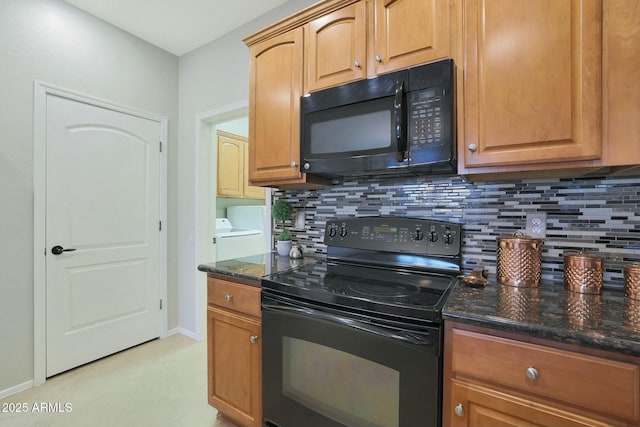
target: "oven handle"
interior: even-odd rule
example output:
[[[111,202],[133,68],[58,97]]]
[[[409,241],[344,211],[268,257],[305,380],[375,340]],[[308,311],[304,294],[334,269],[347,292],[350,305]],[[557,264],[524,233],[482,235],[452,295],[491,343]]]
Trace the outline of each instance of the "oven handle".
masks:
[[[311,317],[328,321],[330,322],[365,331],[413,345],[430,346],[434,345],[433,341],[425,337],[421,334],[408,331],[397,332],[393,330],[377,326],[371,325],[349,318],[327,313],[309,308],[304,308],[285,306],[273,304],[263,303],[262,308],[271,311],[281,311],[293,313],[306,317]]]

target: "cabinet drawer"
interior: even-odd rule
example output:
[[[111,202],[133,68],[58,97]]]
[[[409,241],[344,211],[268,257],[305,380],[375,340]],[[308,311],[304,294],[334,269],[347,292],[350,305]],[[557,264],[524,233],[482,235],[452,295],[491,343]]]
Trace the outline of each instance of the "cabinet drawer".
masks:
[[[452,340],[452,370],[457,378],[466,376],[479,379],[544,397],[563,401],[570,405],[574,405],[627,419],[638,420],[640,409],[640,367],[636,365],[568,351],[457,329],[453,329]],[[535,371],[527,372],[532,367]]]
[[[256,317],[260,317],[260,288],[209,277],[207,293],[208,297],[208,303],[250,315]]]

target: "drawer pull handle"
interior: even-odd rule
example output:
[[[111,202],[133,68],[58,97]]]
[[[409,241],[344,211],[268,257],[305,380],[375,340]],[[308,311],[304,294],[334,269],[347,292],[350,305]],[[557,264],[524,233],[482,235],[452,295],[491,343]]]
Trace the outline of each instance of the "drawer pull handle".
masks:
[[[252,343],[256,343],[258,339],[258,336],[254,335],[252,336],[250,336],[250,342]]]
[[[225,294],[225,300],[229,302],[233,299],[233,296],[231,294],[227,294],[226,296]]]
[[[454,411],[457,416],[462,417],[465,415],[465,411],[462,404],[460,403],[455,406]]]
[[[533,367],[528,367],[526,370],[526,377],[532,380],[537,380],[539,376],[538,370]]]

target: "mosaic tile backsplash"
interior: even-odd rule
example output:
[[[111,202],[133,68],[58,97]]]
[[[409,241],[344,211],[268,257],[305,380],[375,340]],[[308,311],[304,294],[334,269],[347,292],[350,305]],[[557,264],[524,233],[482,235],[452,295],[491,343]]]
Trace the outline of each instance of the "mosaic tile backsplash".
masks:
[[[368,178],[346,179],[340,184],[324,189],[276,191],[274,197],[289,200],[296,209],[305,211],[305,229],[295,229],[293,222],[286,224],[296,242],[311,252],[324,253],[323,234],[326,220],[337,216],[346,217],[376,215],[414,216],[452,221],[463,225],[463,265],[465,272],[478,267],[487,267],[495,278],[496,248],[496,237],[511,235],[526,228],[526,213],[544,210],[547,214],[547,230],[542,257],[542,283],[563,283],[563,253],[581,250],[604,257],[604,289],[623,289],[623,265],[640,262],[640,176],[615,178],[596,177],[573,179],[528,180],[505,182],[468,183],[458,177],[440,178]],[[275,229],[277,235],[281,228],[279,223]]]

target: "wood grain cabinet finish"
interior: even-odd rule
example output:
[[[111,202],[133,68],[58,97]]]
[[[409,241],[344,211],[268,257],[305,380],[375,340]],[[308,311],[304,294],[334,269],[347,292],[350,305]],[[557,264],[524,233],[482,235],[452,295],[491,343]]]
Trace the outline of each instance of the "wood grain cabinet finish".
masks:
[[[360,1],[316,19],[307,24],[304,44],[306,77],[306,88],[305,93],[365,78],[367,74],[366,35],[366,18],[364,1]]]
[[[218,151],[217,164],[217,197],[265,199],[265,191],[263,188],[250,185],[248,181],[248,142],[247,138],[241,136],[218,130],[217,133],[217,147]]]
[[[443,425],[454,426],[600,426],[611,425],[620,426],[637,425],[640,420],[640,361],[629,356],[622,361],[620,356],[610,354],[611,358],[514,339],[500,336],[500,332],[475,328],[470,329],[462,324],[448,323],[445,330],[445,376],[443,418]]]
[[[375,20],[374,33],[369,35],[374,41],[374,45],[372,57],[375,75],[381,74],[436,60],[450,57],[452,32],[451,23],[451,0],[375,0]]]
[[[602,55],[602,0],[535,0],[524,2],[508,0],[465,0],[463,30],[464,35],[463,60],[459,65],[464,67],[464,100],[458,107],[464,109],[463,137],[459,141],[459,151],[464,159],[464,168],[529,164],[596,159],[601,157]]]
[[[252,286],[208,276],[207,338],[208,350],[208,402],[223,415],[242,427],[262,427],[262,390],[260,296],[260,287]]]
[[[604,44],[604,130],[603,140],[606,165],[640,165],[640,159],[640,71],[640,2],[636,0],[604,0],[603,40]],[[640,172],[638,167],[635,172]]]
[[[283,34],[266,40],[250,47],[251,62],[250,69],[249,134],[250,147],[249,160],[249,180],[253,183],[265,183],[301,180],[302,176],[298,165],[300,156],[299,151],[299,111],[302,88],[303,28],[297,28]]]

